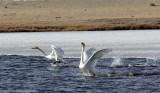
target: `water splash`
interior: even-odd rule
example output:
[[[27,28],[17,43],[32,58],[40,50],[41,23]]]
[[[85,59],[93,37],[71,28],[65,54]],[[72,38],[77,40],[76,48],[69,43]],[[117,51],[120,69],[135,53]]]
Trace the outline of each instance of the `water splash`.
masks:
[[[147,58],[153,60],[153,62],[157,62],[158,58],[159,57],[155,56],[151,58]]]
[[[111,67],[119,67],[123,65],[122,61],[121,60],[121,56],[119,54],[114,60],[111,65]]]

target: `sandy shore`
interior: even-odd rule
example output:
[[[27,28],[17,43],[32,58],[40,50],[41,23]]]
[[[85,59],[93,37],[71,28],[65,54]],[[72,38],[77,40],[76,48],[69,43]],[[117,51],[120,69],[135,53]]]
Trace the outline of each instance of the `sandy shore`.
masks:
[[[83,31],[87,30],[91,31],[98,30],[115,30],[142,29],[160,29],[160,2],[156,1],[156,6],[151,6],[150,4],[154,1],[150,0],[57,0],[35,1],[23,2],[21,1],[17,2],[1,0],[0,3],[0,32],[8,32],[41,31]]]

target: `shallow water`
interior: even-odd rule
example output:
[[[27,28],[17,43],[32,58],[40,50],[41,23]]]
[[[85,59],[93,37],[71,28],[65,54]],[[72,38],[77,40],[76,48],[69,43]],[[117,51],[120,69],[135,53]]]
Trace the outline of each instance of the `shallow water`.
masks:
[[[13,92],[26,93],[36,93],[44,92],[48,93],[57,92],[103,92],[107,92],[111,93],[115,92],[122,93],[134,93],[141,92],[145,93],[156,92],[160,92],[160,80],[159,82],[160,74],[160,61],[159,57],[160,43],[159,31],[127,31],[119,32],[116,31],[112,32],[57,32],[35,33],[1,33],[0,36],[1,41],[0,42],[0,92],[3,93]],[[95,69],[96,76],[92,77],[83,74],[78,67],[81,47],[80,42],[86,42],[86,48],[93,47],[97,49],[108,48],[112,48],[114,52],[107,54],[99,60]],[[59,64],[55,65],[49,60],[42,56],[42,54],[37,50],[32,50],[31,48],[36,45],[43,49],[48,55],[51,51],[50,46],[51,44],[58,45],[64,49],[65,55],[65,59],[67,64]]]

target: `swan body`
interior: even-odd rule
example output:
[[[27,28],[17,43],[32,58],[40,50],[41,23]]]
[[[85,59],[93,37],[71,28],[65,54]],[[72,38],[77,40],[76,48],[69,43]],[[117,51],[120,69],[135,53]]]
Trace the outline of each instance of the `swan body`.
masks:
[[[65,63],[65,61],[63,59],[64,52],[63,51],[60,47],[52,45],[51,46],[52,50],[51,54],[47,55],[46,54],[44,51],[37,46],[36,46],[31,49],[37,49],[43,53],[45,57],[53,61],[55,63],[53,64],[58,63],[63,63],[61,62]]]
[[[84,51],[85,45],[86,44],[82,42],[81,45],[82,43],[82,47],[81,56],[79,68],[80,68],[82,72],[90,76],[94,76],[95,74],[93,70],[94,70],[94,68],[96,65],[98,58],[102,57],[104,54],[113,51],[110,49],[102,49],[98,51],[94,51],[96,50],[93,48],[87,49],[89,50]]]

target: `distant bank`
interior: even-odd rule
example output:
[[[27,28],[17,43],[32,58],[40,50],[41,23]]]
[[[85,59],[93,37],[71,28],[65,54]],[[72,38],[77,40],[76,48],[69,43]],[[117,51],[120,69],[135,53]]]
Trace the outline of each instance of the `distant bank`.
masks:
[[[160,3],[158,2],[153,6],[150,5],[154,2],[151,0],[131,0],[133,1],[123,0],[119,1],[115,0],[83,0],[85,1],[79,0],[13,0],[0,0],[0,32],[33,32],[38,31],[36,32],[47,31],[95,31],[102,30],[100,31],[113,30],[128,30],[151,29],[160,29]],[[31,1],[29,2],[25,2],[25,3],[22,1]]]

